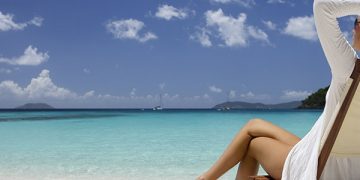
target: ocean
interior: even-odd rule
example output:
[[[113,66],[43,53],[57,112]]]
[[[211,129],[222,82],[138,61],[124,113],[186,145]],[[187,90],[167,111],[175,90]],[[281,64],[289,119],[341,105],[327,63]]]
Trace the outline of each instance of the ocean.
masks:
[[[269,121],[284,128],[300,137],[304,136],[310,129],[323,111],[317,110],[235,110],[227,111],[205,110],[163,110],[159,111],[145,110],[64,110],[42,111],[11,111],[1,110],[0,115],[0,179],[32,179],[36,180],[49,179],[88,179],[155,180],[172,180],[177,179],[181,180],[194,179],[210,167],[222,153],[234,136],[249,119],[256,118],[261,118]],[[235,179],[237,167],[236,166],[219,179]],[[264,173],[262,169],[260,173]]]

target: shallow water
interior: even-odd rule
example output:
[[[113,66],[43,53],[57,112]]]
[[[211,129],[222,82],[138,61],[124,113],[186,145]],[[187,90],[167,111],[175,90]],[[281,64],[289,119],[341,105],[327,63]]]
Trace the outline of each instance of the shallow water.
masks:
[[[227,146],[233,137],[248,120],[254,118],[263,118],[292,132],[301,137],[307,133],[320,115],[321,111],[283,110],[246,110],[222,112],[211,110],[167,110],[163,111],[139,110],[100,110],[74,111],[0,111],[0,135],[1,139],[0,150],[0,179],[124,179],[128,180],[153,179],[194,179],[213,164]],[[234,179],[237,168],[236,166],[220,179]]]

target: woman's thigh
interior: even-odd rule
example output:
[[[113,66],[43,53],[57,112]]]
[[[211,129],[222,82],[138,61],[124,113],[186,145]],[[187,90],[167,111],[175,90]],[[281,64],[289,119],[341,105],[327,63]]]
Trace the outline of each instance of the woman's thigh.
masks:
[[[293,146],[291,145],[286,144],[275,139],[266,137],[259,137],[252,139],[249,145],[248,154],[252,157],[256,159],[262,166],[269,175],[276,179],[281,179],[282,170],[287,156],[289,152]]]
[[[300,138],[293,134],[280,127],[275,125],[270,122],[260,119],[253,119],[249,121],[245,127],[249,135],[255,138],[258,137],[267,137],[272,138],[284,143],[292,146],[296,144],[300,139]]]

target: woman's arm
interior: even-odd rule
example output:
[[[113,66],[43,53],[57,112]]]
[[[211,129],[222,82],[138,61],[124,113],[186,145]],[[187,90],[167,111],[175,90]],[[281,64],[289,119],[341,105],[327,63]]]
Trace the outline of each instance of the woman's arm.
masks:
[[[357,56],[355,51],[346,39],[342,33],[338,24],[337,18],[349,15],[360,15],[360,0],[315,0],[313,9],[314,11],[314,15],[315,23],[319,39],[332,72],[333,79],[338,80],[345,82],[346,78],[350,76],[352,72]]]

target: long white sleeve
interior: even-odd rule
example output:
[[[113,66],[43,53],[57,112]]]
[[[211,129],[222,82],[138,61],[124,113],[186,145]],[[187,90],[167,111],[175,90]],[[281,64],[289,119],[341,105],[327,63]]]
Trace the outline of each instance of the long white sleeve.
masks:
[[[326,96],[326,104],[323,112],[307,135],[292,148],[287,157],[283,169],[282,176],[282,180],[316,180],[317,172],[318,159],[321,148],[321,144],[325,136],[325,130],[332,126],[335,109],[338,104],[345,89],[346,82],[349,78],[353,70],[357,56],[355,51],[345,38],[339,27],[337,18],[348,15],[356,15],[360,14],[360,0],[315,0],[313,5],[315,23],[319,39],[326,57],[331,69],[332,77],[330,86]],[[360,170],[351,168],[359,166],[351,166],[355,163],[359,163],[360,159],[350,159],[346,157],[337,157],[331,156],[325,167],[322,179],[331,173],[331,179],[344,179],[344,174],[347,174],[348,179],[360,179]],[[346,172],[338,168],[333,167],[349,167]]]
[[[332,72],[333,79],[343,81],[351,75],[356,59],[357,59],[356,52],[345,38],[339,27],[338,23],[337,18],[349,15],[360,15],[360,0],[315,0],[313,9],[314,11],[314,15],[315,23],[318,34],[319,39]]]

